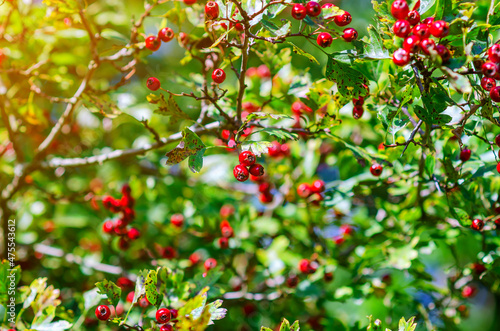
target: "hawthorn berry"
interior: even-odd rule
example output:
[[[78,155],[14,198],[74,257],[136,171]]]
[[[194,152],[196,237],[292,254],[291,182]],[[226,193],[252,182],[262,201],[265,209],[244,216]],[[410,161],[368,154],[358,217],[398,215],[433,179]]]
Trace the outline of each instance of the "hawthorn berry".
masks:
[[[169,246],[165,247],[166,248],[161,249],[161,254],[163,258],[169,259],[173,259],[177,255],[176,251],[173,247]]]
[[[235,213],[235,209],[233,205],[226,204],[222,206],[220,210],[220,216],[224,219],[226,219],[231,216]]]
[[[288,287],[293,288],[297,286],[299,281],[298,277],[295,275],[293,274],[289,276],[286,281]]]
[[[171,317],[172,319],[176,319],[178,316],[178,310],[176,309],[170,309]]]
[[[498,63],[500,62],[500,44],[494,44],[487,50],[489,60],[493,62]]]
[[[219,8],[218,4],[214,1],[208,1],[206,5],[205,6],[205,11],[206,17],[210,20],[214,20],[218,18],[219,14]]]
[[[383,170],[383,169],[382,165],[378,164],[373,164],[370,168],[370,172],[371,172],[373,176],[377,176],[377,177],[381,175]]]
[[[490,90],[490,97],[492,101],[496,102],[500,102],[500,86],[496,86]]]
[[[407,36],[411,31],[411,27],[409,22],[406,20],[397,20],[393,26],[393,33],[397,36],[403,38]]]
[[[161,44],[161,41],[155,36],[150,36],[146,38],[145,43],[145,47],[154,52],[155,51],[156,51],[160,48]]]
[[[253,164],[255,165],[250,166],[249,171],[250,174],[254,176],[259,177],[264,175],[264,168],[262,165],[258,164]]]
[[[219,246],[221,249],[225,249],[229,247],[229,245],[228,238],[224,237],[222,237],[218,239]]]
[[[361,95],[358,99],[354,98],[353,98],[352,102],[353,100],[353,105],[356,107],[360,107],[364,105],[364,99]]]
[[[325,191],[325,185],[324,181],[320,180],[315,180],[310,187],[311,188],[311,192],[316,193],[321,193]]]
[[[354,229],[351,225],[347,224],[342,224],[340,227],[340,231],[344,236],[348,236],[354,233]]]
[[[345,29],[344,29],[342,37],[346,42],[350,42],[357,39],[358,35],[358,32],[353,28],[347,28]]]
[[[420,47],[425,54],[429,55],[431,49],[435,49],[436,45],[434,40],[432,39],[427,38],[420,41]]]
[[[317,40],[317,44],[322,47],[324,48],[328,47],[332,44],[333,40],[333,39],[330,33],[326,32],[321,32],[323,33],[318,34]]]
[[[259,185],[259,191],[260,193],[264,193],[269,192],[271,187],[270,183],[264,182]]]
[[[271,77],[271,72],[268,66],[264,64],[263,64],[258,67],[257,68],[257,73],[258,77],[262,79],[269,78]]]
[[[186,32],[181,32],[178,34],[178,38],[181,45],[184,46],[189,43],[189,38],[188,34],[184,33]]]
[[[500,134],[496,136],[495,139],[495,143],[499,148],[500,146]]]
[[[421,39],[421,40],[424,39],[428,38],[430,35],[429,26],[425,24],[418,24],[412,29],[412,33]]]
[[[352,19],[352,17],[349,12],[345,11],[343,12],[345,13],[338,15],[337,14],[334,18],[334,21],[336,25],[342,27],[347,25],[351,23]]]
[[[356,119],[356,120],[361,118],[364,112],[364,111],[363,107],[354,107],[353,110],[353,118]]]
[[[198,263],[201,259],[201,258],[200,254],[199,254],[195,252],[193,253],[189,256],[189,258],[190,262],[194,265]]]
[[[247,168],[245,166],[241,165],[238,165],[234,167],[233,172],[234,177],[239,181],[242,182],[246,181],[249,177],[249,172]]]
[[[158,309],[156,313],[156,319],[157,323],[161,324],[165,324],[169,322],[171,318],[171,314],[169,309],[165,308],[160,308],[162,309]]]
[[[181,214],[173,214],[170,219],[170,221],[172,225],[179,228],[183,226],[184,222],[184,216]]]
[[[105,221],[102,228],[104,233],[108,233],[109,234],[113,232],[114,230],[114,226],[112,221]]]
[[[442,38],[448,35],[449,31],[449,23],[445,21],[441,20],[437,20],[439,21],[434,21],[430,26],[429,31],[431,35],[437,38]]]
[[[272,202],[273,200],[273,196],[272,194],[268,192],[264,192],[259,195],[259,201],[264,204],[267,204]]]
[[[119,287],[124,288],[133,288],[135,285],[135,283],[128,278],[126,277],[122,277],[118,278],[116,283]]]
[[[475,293],[476,291],[475,287],[467,285],[462,289],[462,295],[464,298],[468,298],[472,297]]]
[[[308,112],[312,112],[312,110],[311,108],[306,106],[302,101],[296,101],[292,104],[291,108],[292,112],[297,115],[301,115],[301,114],[303,111]],[[319,39],[319,36],[318,37]]]
[[[254,153],[250,151],[244,151],[239,154],[239,160],[240,164],[248,167],[253,165],[256,161],[256,157]]]
[[[500,162],[499,162],[496,167],[498,173],[500,173]],[[497,221],[496,222],[498,225]]]
[[[130,247],[130,243],[129,242],[125,237],[121,237],[118,243],[119,248],[122,250],[126,250]]]
[[[459,157],[462,162],[465,162],[469,160],[471,156],[471,150],[467,148],[465,148],[461,150],[460,155]]]
[[[420,44],[420,40],[417,36],[411,35],[404,40],[403,45],[403,49],[404,49],[409,53],[414,53],[418,52]]]
[[[481,68],[482,73],[487,77],[494,78],[498,71],[498,67],[497,67],[496,63],[487,61],[483,64]]]
[[[136,228],[132,228],[128,230],[127,235],[130,240],[135,240],[139,238],[141,234],[139,230]]]
[[[184,4],[188,5],[192,5],[197,2],[196,1],[196,0],[183,0]]]
[[[472,222],[471,227],[473,230],[480,231],[484,228],[484,222],[480,219],[474,219]]]
[[[311,1],[306,4],[306,11],[307,15],[312,17],[316,17],[320,15],[322,10],[320,4],[314,1]]]
[[[171,28],[167,27],[163,28],[158,32],[158,37],[161,41],[166,42],[167,42],[171,41],[174,37],[175,36],[174,32]]]
[[[172,325],[168,324],[165,324],[160,327],[160,331],[172,331],[173,329]]]
[[[409,23],[413,26],[419,23],[420,21],[420,14],[415,10],[411,10],[408,14],[407,19]]]
[[[441,59],[443,64],[449,63],[449,62],[451,59],[451,54],[447,47],[443,45],[437,45],[436,48],[437,53],[440,55]]]
[[[204,266],[205,270],[208,271],[216,267],[217,266],[217,262],[216,259],[212,258],[209,258],[205,261]]]
[[[234,234],[233,228],[230,226],[225,226],[221,228],[221,233],[223,237],[229,238],[233,236]]]
[[[433,23],[435,18],[433,17],[429,17],[427,18],[426,18],[422,20],[422,24],[425,24],[429,26]]]
[[[478,263],[473,263],[472,266],[472,268],[477,275],[479,275],[483,273],[483,272],[487,270],[484,264]]]
[[[153,77],[148,78],[146,85],[151,91],[155,91],[159,89],[161,85],[160,81],[157,78]]]
[[[111,314],[111,311],[109,307],[105,305],[100,305],[96,308],[95,312],[96,318],[102,321],[107,321],[109,318]]]
[[[309,184],[305,183],[301,183],[297,188],[297,193],[299,197],[303,198],[307,198],[312,194],[312,190]]]
[[[400,48],[393,53],[393,61],[396,65],[400,66],[404,66],[408,64],[410,61],[410,56],[408,52],[404,49]]]
[[[215,83],[220,84],[224,82],[226,78],[226,75],[223,69],[217,68],[219,69],[215,69],[212,73],[212,79]]]
[[[326,282],[330,282],[332,281],[334,277],[333,272],[325,272],[324,275],[324,281]]]
[[[326,3],[321,6],[322,10],[323,13],[323,9],[325,9],[334,8],[338,6],[333,5],[335,4],[330,3]],[[327,15],[323,17],[324,19],[329,20],[334,18],[335,16],[336,15],[329,16]]]
[[[143,308],[149,307],[150,303],[147,298],[148,297],[144,297],[139,300],[139,306]]]
[[[310,273],[310,264],[311,264],[309,260],[307,259],[303,259],[299,261],[298,269],[299,267],[300,272],[305,273]]]
[[[496,86],[496,83],[495,79],[488,77],[483,77],[481,80],[481,85],[484,90],[489,91]]]
[[[304,19],[307,15],[306,7],[303,5],[299,3],[297,3],[292,7],[292,11],[291,13],[292,17],[296,19],[296,20],[300,20]]]
[[[391,14],[397,19],[406,19],[410,10],[408,5],[406,1],[402,0],[397,0],[392,3],[391,10]]]

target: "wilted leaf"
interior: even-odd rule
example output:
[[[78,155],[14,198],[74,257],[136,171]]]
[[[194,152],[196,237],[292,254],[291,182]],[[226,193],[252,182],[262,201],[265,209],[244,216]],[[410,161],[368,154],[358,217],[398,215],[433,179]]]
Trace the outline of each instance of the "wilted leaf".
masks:
[[[188,157],[196,154],[205,147],[198,135],[193,132],[188,128],[185,128],[182,133],[183,138],[176,148],[166,153],[167,158],[167,165],[171,165],[179,163]]]
[[[117,286],[114,282],[105,279],[101,282],[98,282],[94,285],[99,289],[98,293],[104,295],[106,295],[108,301],[110,305],[116,306],[118,303],[120,299],[121,293],[121,288]]]

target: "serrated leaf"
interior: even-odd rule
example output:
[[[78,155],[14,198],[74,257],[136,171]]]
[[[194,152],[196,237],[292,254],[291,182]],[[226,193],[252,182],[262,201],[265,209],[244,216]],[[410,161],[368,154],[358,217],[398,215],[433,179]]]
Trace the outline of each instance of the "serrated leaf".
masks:
[[[178,120],[192,120],[189,116],[180,109],[177,103],[172,95],[169,96],[168,101],[163,94],[157,95],[151,94],[146,97],[149,103],[158,105],[158,108],[153,113],[159,114],[163,116],[170,116],[170,119],[174,125]]]
[[[447,67],[441,67],[441,70],[444,71],[448,79],[448,80],[456,91],[462,94],[468,94],[472,92],[472,87],[469,80],[466,76],[458,74],[452,70]]]
[[[101,95],[97,95],[85,93],[81,95],[83,103],[87,108],[87,109],[94,113],[98,113],[105,117],[110,118],[115,118],[122,113],[118,106],[113,102],[108,94]]]
[[[337,82],[337,87],[340,93],[344,96],[352,97],[357,98],[361,95],[366,95],[366,87],[368,84],[366,77],[360,72],[354,69],[348,65],[338,61],[329,56],[326,69],[326,78],[331,81]]]
[[[290,330],[293,331],[298,331],[300,330],[299,321],[297,320],[291,325]]]
[[[189,128],[185,128],[182,133],[183,137],[180,143],[175,148],[170,151],[166,153],[167,158],[167,165],[171,165],[179,163],[188,157],[197,154],[198,152],[206,147],[196,133],[192,132]]]
[[[260,23],[262,24],[264,28],[272,33],[276,36],[279,37],[287,35],[290,32],[291,28],[291,21],[288,21],[280,27],[268,20],[264,19],[262,19]]]
[[[161,300],[159,300],[159,294],[157,291],[157,282],[158,282],[156,270],[150,270],[147,276],[144,284],[145,288],[146,296],[147,299],[150,303],[158,308],[161,304]]]
[[[290,42],[288,42],[286,43],[292,46],[292,52],[294,52],[294,53],[305,57],[309,59],[310,61],[319,65],[320,64],[318,60],[315,57],[308,53],[303,50],[294,44]]]
[[[120,299],[121,295],[121,288],[117,286],[114,282],[105,279],[101,282],[98,282],[94,285],[99,289],[98,293],[104,295],[106,295],[108,301],[110,305],[116,306],[118,303]]]
[[[117,31],[112,29],[103,29],[100,34],[101,37],[105,39],[112,40],[117,40],[125,44],[126,44],[129,42],[129,38],[126,37]]]
[[[298,134],[291,132],[287,131],[286,129],[272,128],[265,128],[256,132],[264,132],[272,136],[273,136],[277,137],[280,141],[293,140],[297,140],[298,138]]]
[[[245,122],[247,123],[254,120],[261,119],[267,119],[269,118],[278,120],[281,119],[287,118],[291,119],[292,117],[288,115],[282,114],[276,114],[261,112],[255,112],[248,115]]]
[[[190,170],[194,173],[199,173],[201,170],[203,166],[203,157],[206,150],[206,148],[203,148],[194,155],[189,156],[188,162],[188,166]]]
[[[435,4],[436,0],[420,0],[420,7],[418,11],[420,15],[422,15],[426,13],[429,9],[431,9],[434,4]]]
[[[227,35],[235,28],[233,27],[231,27],[222,34],[209,48],[214,48],[218,46],[222,40],[224,40]]]
[[[382,39],[380,35],[377,31],[374,26],[370,25],[367,29],[369,38],[369,42],[364,44],[364,57],[372,59],[387,59],[392,58],[388,50],[384,47]]]
[[[406,322],[403,316],[399,322],[398,331],[414,331],[417,325],[414,321],[415,317],[412,317],[407,321]]]
[[[260,330],[261,331],[274,331],[272,329],[262,326]]]
[[[253,152],[256,156],[259,156],[263,154],[268,153],[268,149],[274,145],[270,142],[266,141],[244,141],[241,146],[243,151],[249,150]]]
[[[279,331],[290,331],[290,324],[288,320],[287,319],[283,319],[282,323],[281,323]]]
[[[429,92],[422,94],[422,101],[425,107],[415,106],[414,108],[416,113],[418,117],[429,125],[443,125],[448,123],[452,120],[451,116],[441,113],[448,107],[447,103],[450,99],[447,92],[440,83],[435,83],[435,85],[430,88]]]

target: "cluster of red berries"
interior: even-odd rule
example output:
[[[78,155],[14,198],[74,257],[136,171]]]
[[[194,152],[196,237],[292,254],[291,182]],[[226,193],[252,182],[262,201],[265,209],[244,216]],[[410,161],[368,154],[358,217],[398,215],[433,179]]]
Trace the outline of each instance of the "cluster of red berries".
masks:
[[[300,3],[296,3],[293,5],[291,13],[292,17],[298,20],[303,20],[308,16],[312,18],[318,17],[321,14],[323,9],[337,7],[331,3],[326,3],[320,6],[318,2],[310,1],[305,5]],[[333,19],[336,25],[342,27],[348,25],[352,20],[352,16],[346,11],[342,14],[331,16],[324,16],[323,19],[328,20]],[[327,32],[320,32],[317,37],[317,44],[324,48],[328,47],[333,43],[333,38],[331,34]],[[352,28],[347,28],[343,30],[342,38],[347,42],[350,42],[358,38],[358,32]]]
[[[234,231],[232,227],[229,222],[225,219],[220,223],[220,228],[222,237],[218,239],[218,241],[220,248],[225,249],[229,247],[229,238],[233,237],[234,235]]]
[[[129,240],[137,240],[140,236],[140,231],[135,227],[130,228],[126,227],[135,219],[135,212],[134,207],[135,201],[131,194],[131,190],[130,186],[126,184],[121,189],[122,196],[120,199],[116,199],[110,196],[105,196],[102,201],[104,207],[114,213],[121,213],[121,217],[113,222],[111,220],[104,223],[102,228],[104,233],[120,235],[119,245],[120,249],[125,250],[129,248]]]
[[[167,27],[160,29],[157,36],[152,35],[147,37],[145,41],[145,47],[153,52],[158,50],[161,46],[161,42],[169,42],[175,37],[175,33],[174,32],[171,28]]]
[[[313,204],[318,204],[323,200],[323,196],[320,194],[325,191],[325,185],[324,181],[320,180],[316,180],[311,184],[305,183],[301,183],[297,188],[297,193],[299,197],[306,199],[312,197],[314,198],[312,200]]]
[[[279,158],[286,157],[290,155],[290,149],[289,145],[285,143],[281,145],[278,141],[274,141],[272,142],[272,146],[268,148],[268,155],[274,158]]]
[[[267,204],[272,202],[274,197],[271,191],[272,187],[271,183],[264,181],[259,184],[259,194],[260,192],[259,198],[260,202],[264,204]]]
[[[157,310],[155,315],[157,323],[161,325],[160,330],[161,331],[172,331],[173,329],[172,325],[168,324],[172,319],[176,319],[178,315],[178,311],[174,309],[161,308]]]
[[[443,63],[449,62],[451,58],[451,54],[446,46],[437,44],[430,36],[440,39],[448,35],[449,31],[449,23],[442,20],[434,21],[434,17],[428,17],[421,21],[420,15],[416,9],[410,11],[408,4],[405,0],[395,0],[391,7],[391,13],[397,20],[393,27],[393,32],[397,37],[404,38],[403,47],[395,51],[393,55],[393,62],[399,66],[406,66],[411,60],[410,55],[421,51],[428,56],[432,50],[438,53],[441,58]]]
[[[260,177],[264,175],[264,167],[260,164],[256,163],[256,158],[255,154],[250,151],[244,151],[239,154],[239,164],[233,168],[233,174],[238,181],[242,182],[246,181],[249,177],[251,175],[256,177]]]
[[[500,44],[495,44],[487,49],[488,61],[481,65],[481,70],[484,76],[481,80],[481,85],[483,89],[490,92],[490,97],[492,101],[496,102],[500,102],[500,86],[496,86],[496,80],[500,80]]]

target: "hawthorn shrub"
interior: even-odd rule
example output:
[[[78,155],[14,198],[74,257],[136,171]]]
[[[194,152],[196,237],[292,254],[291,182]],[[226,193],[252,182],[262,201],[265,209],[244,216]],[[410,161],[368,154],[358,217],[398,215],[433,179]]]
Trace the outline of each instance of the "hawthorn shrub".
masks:
[[[142,1],[12,0],[0,3],[0,205],[2,226],[0,288],[2,330],[259,330],[495,330],[500,329],[500,194],[500,137],[498,105],[500,101],[500,6],[496,1],[422,0],[366,0],[325,2],[277,0],[183,1],[153,0]]]

